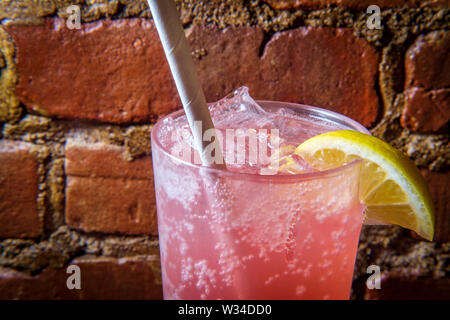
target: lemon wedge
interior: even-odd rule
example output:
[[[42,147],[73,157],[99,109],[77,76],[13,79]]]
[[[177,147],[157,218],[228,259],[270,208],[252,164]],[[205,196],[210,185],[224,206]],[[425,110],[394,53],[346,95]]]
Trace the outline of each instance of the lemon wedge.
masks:
[[[360,182],[360,200],[366,207],[366,219],[373,220],[391,224],[395,224],[414,231],[426,239],[432,240],[434,232],[434,217],[432,200],[425,180],[413,162],[402,153],[385,142],[372,136],[355,131],[344,130],[331,132],[312,137],[301,144],[296,149],[294,153],[300,156],[314,168],[320,170],[325,170],[340,166],[358,159],[362,159]]]

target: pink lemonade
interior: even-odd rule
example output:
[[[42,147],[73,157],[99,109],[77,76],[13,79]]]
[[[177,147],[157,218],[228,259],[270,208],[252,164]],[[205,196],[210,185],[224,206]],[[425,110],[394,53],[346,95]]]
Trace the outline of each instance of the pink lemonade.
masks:
[[[281,166],[292,151],[292,146],[296,146],[309,137],[328,131],[350,129],[368,133],[361,125],[341,115],[321,109],[279,102],[253,102],[245,88],[241,88],[234,96],[222,100],[210,107],[215,126],[222,135],[219,139],[223,147],[228,170],[211,169],[202,166],[192,144],[192,137],[183,111],[174,113],[157,122],[152,132],[152,152],[154,168],[164,299],[349,299],[359,235],[363,219],[363,208],[358,199],[359,169],[361,164],[357,161],[328,171],[316,172],[301,159],[292,157],[296,175]],[[242,145],[237,142],[241,136],[246,136]]]

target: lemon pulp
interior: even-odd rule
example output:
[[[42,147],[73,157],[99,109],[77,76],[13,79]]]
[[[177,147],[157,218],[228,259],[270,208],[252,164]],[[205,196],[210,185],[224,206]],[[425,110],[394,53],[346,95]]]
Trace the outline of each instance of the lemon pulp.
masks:
[[[434,232],[434,217],[432,200],[425,181],[417,167],[402,153],[385,142],[372,136],[355,131],[344,130],[325,133],[311,138],[299,145],[295,150],[295,154],[300,156],[316,169],[325,170],[346,164],[358,159],[362,160],[360,184],[360,201],[366,205],[366,214],[368,219],[390,224],[396,224],[414,231],[428,240],[432,240]]]

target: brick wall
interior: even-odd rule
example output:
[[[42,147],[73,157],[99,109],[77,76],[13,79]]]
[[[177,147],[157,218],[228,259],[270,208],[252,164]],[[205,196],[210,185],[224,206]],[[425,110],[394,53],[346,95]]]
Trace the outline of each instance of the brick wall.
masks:
[[[66,6],[59,2],[22,1],[0,3],[0,188],[0,298],[34,299],[39,298],[82,299],[121,298],[161,299],[161,287],[153,179],[149,137],[152,126],[159,117],[179,108],[180,104],[146,1],[80,1],[82,22],[80,30],[67,28]],[[450,64],[449,1],[346,1],[325,0],[205,1],[186,0],[177,2],[208,102],[214,101],[241,85],[248,85],[254,98],[306,103],[334,110],[358,120],[378,136],[404,151],[420,167],[430,186],[437,210],[435,242],[422,241],[411,232],[395,227],[365,227],[362,232],[352,297],[356,299],[429,298],[450,298],[448,259],[450,250],[449,170]],[[366,267],[372,264],[380,265],[383,273],[382,290],[377,292],[365,289]],[[382,7],[382,29],[367,29],[365,9],[373,3]],[[81,290],[67,290],[67,265],[78,264],[83,269]]]

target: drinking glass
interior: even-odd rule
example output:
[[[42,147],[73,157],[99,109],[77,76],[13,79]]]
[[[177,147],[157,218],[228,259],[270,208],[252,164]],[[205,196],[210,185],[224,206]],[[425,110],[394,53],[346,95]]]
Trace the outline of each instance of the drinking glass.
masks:
[[[168,121],[175,121],[185,115],[183,110],[173,113],[160,120],[153,128],[151,136],[157,210],[164,299],[349,299],[359,236],[363,220],[363,207],[358,199],[360,160],[330,170],[292,175],[264,175],[211,168],[189,162],[173,155],[170,134],[166,128]],[[323,132],[335,130],[354,130],[370,134],[362,125],[340,114],[319,108],[296,104],[270,101],[258,101],[265,111],[275,112],[281,108],[286,108],[308,122],[315,122],[314,127],[295,128],[303,140]]]

